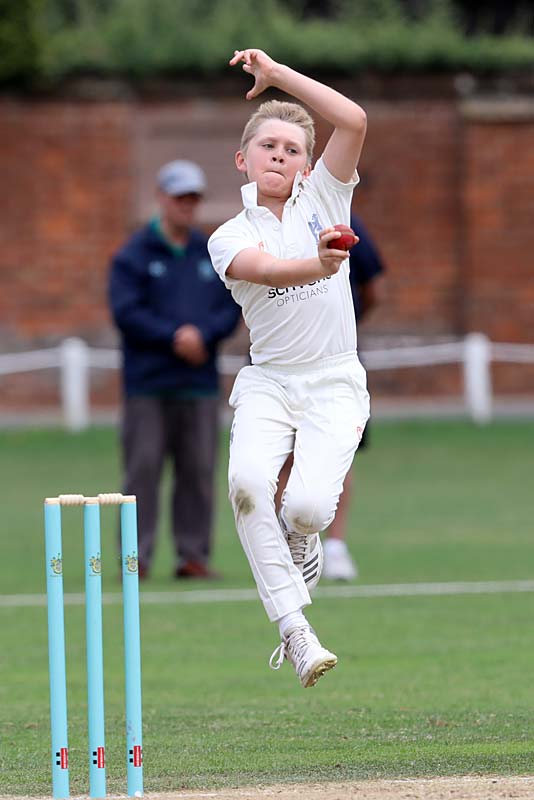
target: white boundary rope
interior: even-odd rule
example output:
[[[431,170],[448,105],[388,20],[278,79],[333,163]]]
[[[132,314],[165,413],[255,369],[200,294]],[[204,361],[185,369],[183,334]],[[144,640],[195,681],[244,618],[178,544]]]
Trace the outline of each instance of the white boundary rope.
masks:
[[[522,593],[534,593],[534,580],[516,580],[511,581],[459,582],[420,583],[328,586],[318,588],[314,593],[314,597],[325,599],[354,599],[400,597],[470,595]],[[256,601],[258,597],[256,590],[247,588],[216,589],[160,592],[140,591],[140,600],[142,604],[151,605],[194,604],[228,602],[243,602]],[[46,606],[46,594],[17,594],[13,595],[0,595],[0,607],[39,607]],[[64,597],[66,605],[76,606],[85,604],[85,595],[81,593],[66,593]],[[122,593],[103,593],[103,602],[108,605],[120,604],[122,600]]]

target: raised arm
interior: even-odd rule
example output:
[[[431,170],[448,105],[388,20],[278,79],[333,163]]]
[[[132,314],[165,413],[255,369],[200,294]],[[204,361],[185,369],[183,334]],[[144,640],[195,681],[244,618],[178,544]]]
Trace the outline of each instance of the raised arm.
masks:
[[[322,231],[319,238],[317,257],[301,259],[279,259],[265,252],[261,252],[254,248],[247,248],[237,253],[227,270],[226,274],[231,278],[269,286],[276,288],[282,288],[309,283],[334,274],[338,272],[341,265],[348,256],[349,252],[327,247],[329,242],[341,236],[339,232],[330,227]]]
[[[359,160],[366,132],[366,114],[360,106],[335,90],[284,65],[276,62],[260,49],[248,49],[235,52],[230,64],[235,65],[243,61],[243,70],[253,75],[255,79],[254,87],[246,94],[246,99],[253,99],[271,85],[291,95],[314,110],[333,126],[334,130],[323,152],[323,159],[328,170],[335,177],[345,183],[351,180]]]

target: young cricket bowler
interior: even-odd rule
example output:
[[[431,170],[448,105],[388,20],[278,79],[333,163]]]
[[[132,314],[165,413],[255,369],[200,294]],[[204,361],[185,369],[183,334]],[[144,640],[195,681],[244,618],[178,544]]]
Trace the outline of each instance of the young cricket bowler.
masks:
[[[244,210],[216,230],[207,243],[215,269],[241,307],[251,338],[251,364],[239,372],[230,399],[234,412],[230,446],[229,491],[239,537],[249,561],[268,618],[278,624],[281,640],[269,663],[277,670],[286,658],[293,664],[302,685],[308,688],[337,663],[337,656],[322,646],[303,613],[322,570],[322,548],[319,534],[333,519],[344,480],[370,414],[365,372],[358,359],[355,317],[349,282],[348,252],[334,244],[343,235],[333,226],[349,224],[352,194],[358,180],[356,169],[366,133],[366,116],[361,107],[333,89],[275,61],[259,49],[236,50],[230,62],[254,77],[254,86],[245,96],[250,100],[272,86],[304,103],[333,126],[333,131],[313,170],[314,122],[301,104],[272,100],[261,105],[249,118],[235,160],[237,168],[249,181],[242,189]],[[280,467],[294,450],[294,463],[277,517],[274,500]]]

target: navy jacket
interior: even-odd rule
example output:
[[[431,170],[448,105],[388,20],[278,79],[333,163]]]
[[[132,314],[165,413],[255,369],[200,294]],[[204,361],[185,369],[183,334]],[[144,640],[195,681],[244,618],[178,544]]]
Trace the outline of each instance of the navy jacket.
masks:
[[[110,303],[114,320],[121,334],[123,353],[123,375],[125,392],[129,396],[143,394],[169,394],[190,395],[215,393],[218,388],[216,357],[218,343],[233,332],[241,316],[241,310],[212,267],[207,248],[207,239],[199,230],[193,230],[183,255],[176,255],[159,233],[155,224],[151,222],[130,238],[112,260],[109,289]],[[174,354],[172,347],[174,333],[182,324],[193,324],[199,328],[210,354],[208,362],[200,367],[192,366]]]
[[[360,219],[353,213],[351,217],[351,227],[358,236],[360,240],[358,244],[350,250],[349,263],[349,276],[356,317],[357,321],[361,312],[359,287],[372,280],[384,271],[384,265],[377,248]]]

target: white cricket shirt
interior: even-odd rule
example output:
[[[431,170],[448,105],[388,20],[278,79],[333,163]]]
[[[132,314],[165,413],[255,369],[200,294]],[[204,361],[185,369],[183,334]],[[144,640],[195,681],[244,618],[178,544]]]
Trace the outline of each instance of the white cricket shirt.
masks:
[[[349,261],[345,260],[337,274],[305,285],[279,289],[227,277],[226,271],[237,254],[246,248],[257,248],[281,259],[316,257],[319,234],[324,228],[340,223],[349,224],[352,193],[359,180],[356,172],[351,182],[345,184],[332,176],[320,158],[307,179],[298,173],[295,179],[291,196],[286,202],[281,222],[268,208],[257,205],[257,185],[254,181],[242,187],[243,211],[219,227],[209,239],[208,246],[213,266],[242,309],[245,322],[250,331],[252,363],[286,365],[303,364],[327,357],[356,351],[356,324],[349,280]]]

